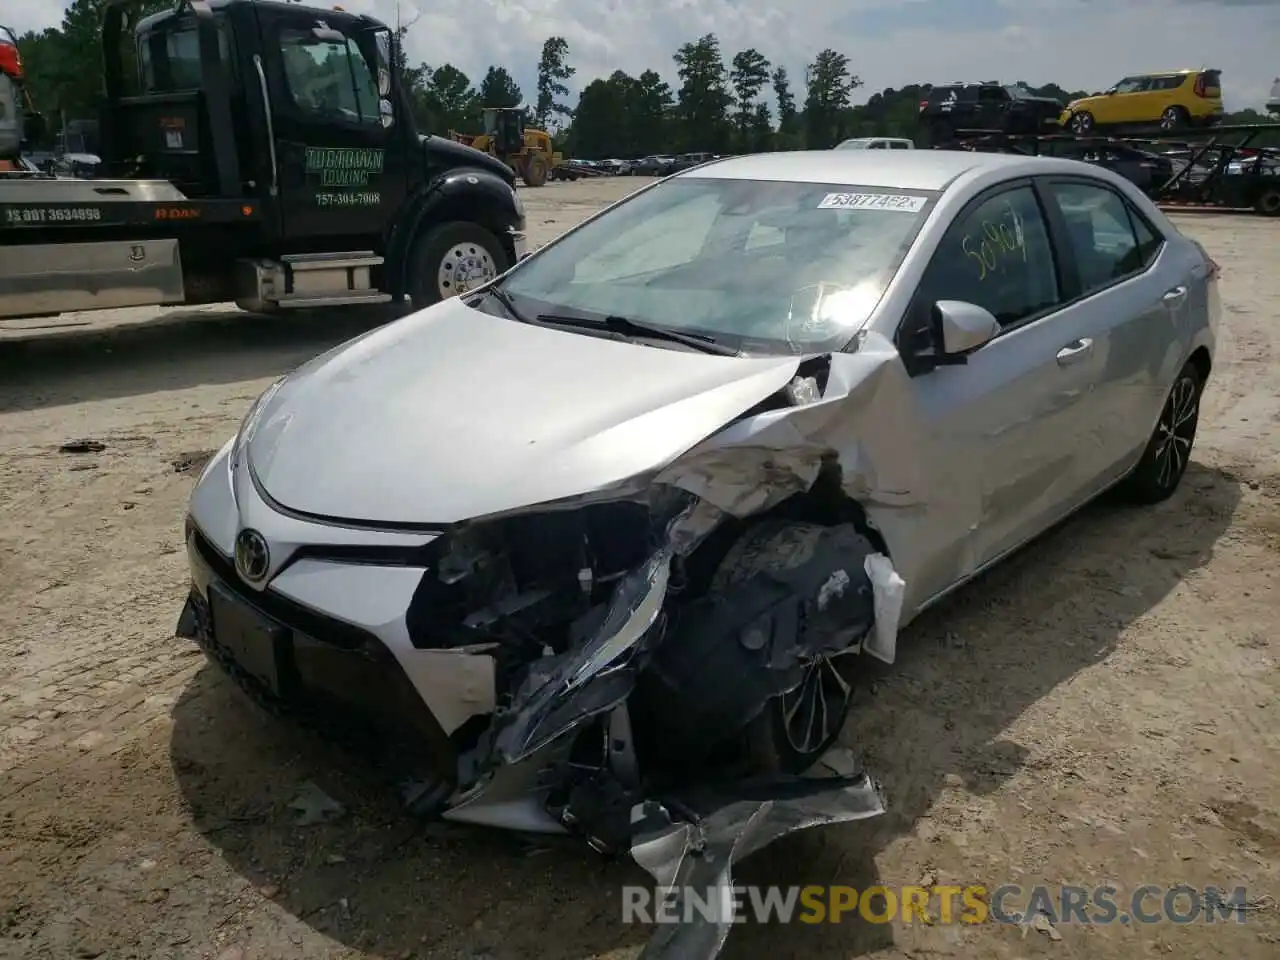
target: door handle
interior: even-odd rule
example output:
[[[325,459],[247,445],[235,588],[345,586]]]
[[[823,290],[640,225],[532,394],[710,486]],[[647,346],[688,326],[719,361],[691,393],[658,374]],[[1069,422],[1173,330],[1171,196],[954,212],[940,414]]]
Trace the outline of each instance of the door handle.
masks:
[[[1061,348],[1056,355],[1057,363],[1061,366],[1067,366],[1085,359],[1092,353],[1093,341],[1089,338],[1081,338]]]
[[[1164,294],[1162,299],[1166,306],[1173,307],[1178,306],[1186,298],[1189,289],[1183,285],[1173,287]]]

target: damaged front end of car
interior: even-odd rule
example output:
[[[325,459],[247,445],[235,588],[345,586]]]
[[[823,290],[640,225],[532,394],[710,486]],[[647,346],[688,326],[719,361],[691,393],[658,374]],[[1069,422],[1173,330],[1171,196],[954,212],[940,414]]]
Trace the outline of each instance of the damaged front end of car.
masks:
[[[407,796],[415,809],[457,821],[524,831],[575,833],[603,854],[632,856],[664,888],[728,888],[734,862],[785,834],[808,827],[876,816],[885,809],[880,786],[835,742],[847,712],[859,652],[890,659],[903,587],[864,517],[814,511],[822,490],[840,492],[838,457],[820,445],[784,453],[762,444],[697,452],[649,476],[602,494],[463,525],[440,537],[406,617],[415,648],[491,657],[496,690],[491,713],[476,713],[452,735],[458,758],[456,780],[410,784]],[[727,917],[661,931],[645,956],[713,957],[731,929]],[[783,409],[806,403],[802,384],[782,397]]]

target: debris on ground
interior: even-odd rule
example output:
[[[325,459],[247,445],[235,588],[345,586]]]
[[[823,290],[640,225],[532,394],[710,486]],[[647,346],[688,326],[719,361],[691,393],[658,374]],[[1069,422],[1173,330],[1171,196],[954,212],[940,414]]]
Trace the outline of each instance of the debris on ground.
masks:
[[[329,796],[312,781],[306,781],[301,785],[299,794],[290,802],[289,809],[296,812],[295,825],[306,826],[333,821],[341,817],[345,812],[344,806]]]

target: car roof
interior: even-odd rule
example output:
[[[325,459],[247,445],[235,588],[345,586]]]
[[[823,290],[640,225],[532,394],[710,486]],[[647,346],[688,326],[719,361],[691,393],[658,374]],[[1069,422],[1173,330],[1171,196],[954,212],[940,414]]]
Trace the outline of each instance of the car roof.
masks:
[[[822,150],[759,154],[722,159],[675,175],[685,177],[847,184],[870,187],[939,191],[963,174],[976,169],[990,170],[1007,169],[1011,174],[1048,172],[1037,168],[1038,163],[1053,162],[1050,158],[968,151],[924,150],[887,152]],[[1075,169],[1075,162],[1063,161]]]

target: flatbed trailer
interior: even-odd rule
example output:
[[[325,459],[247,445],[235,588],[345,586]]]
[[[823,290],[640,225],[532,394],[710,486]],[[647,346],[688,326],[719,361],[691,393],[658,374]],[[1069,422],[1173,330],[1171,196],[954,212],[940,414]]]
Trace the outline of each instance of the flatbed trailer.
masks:
[[[1200,130],[1180,131],[1176,137],[1138,136],[1080,136],[1067,133],[1040,135],[1012,135],[990,130],[958,130],[954,140],[938,145],[937,149],[959,149],[1055,156],[1077,153],[1084,149],[1120,145],[1164,156],[1175,150],[1186,154],[1175,161],[1173,174],[1149,191],[1155,201],[1169,205],[1187,205],[1228,210],[1252,210],[1262,216],[1280,216],[1280,146],[1253,146],[1262,136],[1280,143],[1280,122],[1243,125],[1222,125]]]
[[[107,0],[103,28],[105,108],[101,126],[104,179],[62,179],[26,173],[0,174],[0,318],[130,306],[193,304],[232,301],[255,313],[311,307],[410,302],[416,307],[467,291],[498,275],[527,252],[524,211],[510,168],[485,153],[418,131],[398,72],[394,30],[369,17],[270,0],[179,0],[174,8],[125,26],[133,0]],[[124,54],[130,45],[138,66],[136,94]]]

